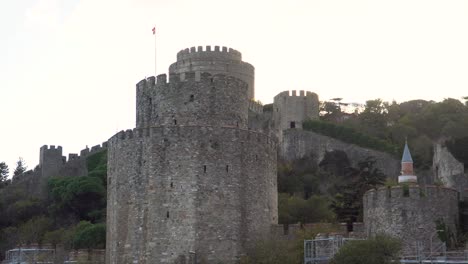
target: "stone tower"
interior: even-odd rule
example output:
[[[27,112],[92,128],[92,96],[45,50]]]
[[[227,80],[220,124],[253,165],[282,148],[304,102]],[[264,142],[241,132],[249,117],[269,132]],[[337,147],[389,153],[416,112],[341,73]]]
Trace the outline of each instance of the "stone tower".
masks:
[[[179,74],[161,75],[140,81],[137,85],[137,125],[135,129],[119,132],[108,141],[108,189],[106,262],[112,264],[194,263],[195,258],[200,263],[235,263],[255,241],[269,234],[271,224],[277,224],[276,141],[264,134],[247,129],[248,103],[248,84],[240,79],[232,76],[195,72],[184,72]],[[179,54],[179,59],[186,58]]]
[[[298,94],[296,90],[290,91],[292,92],[286,91],[280,93],[274,97],[273,110],[273,117],[276,129],[280,131],[292,128],[302,128],[302,122],[308,119],[319,119],[319,102],[317,94],[308,91],[304,92],[302,89]]]
[[[254,99],[255,94],[254,79],[254,68],[251,64],[242,61],[242,56],[239,51],[225,47],[214,46],[213,50],[211,46],[206,46],[205,51],[201,45],[196,48],[194,47],[180,51],[177,55],[177,61],[169,67],[169,74],[174,73],[197,72],[195,71],[203,72],[207,72],[211,74],[222,74],[236,77],[247,83],[248,87],[248,99]]]
[[[66,156],[62,156],[62,146],[57,146],[51,145],[49,148],[46,144],[40,148],[39,166],[41,170],[41,175],[44,177],[58,176],[60,168],[62,167],[66,160]]]

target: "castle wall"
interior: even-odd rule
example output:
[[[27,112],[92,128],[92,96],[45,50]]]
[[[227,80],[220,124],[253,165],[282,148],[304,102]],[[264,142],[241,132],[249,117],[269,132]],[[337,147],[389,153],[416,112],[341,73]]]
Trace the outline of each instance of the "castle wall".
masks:
[[[119,133],[109,140],[108,166],[109,170],[108,188],[107,235],[108,263],[174,263],[179,260],[190,258],[189,252],[196,252],[198,260],[203,260],[207,263],[234,263],[254,241],[268,235],[270,231],[270,224],[277,224],[276,146],[275,142],[262,134],[246,130],[225,127],[167,126],[130,130]]]
[[[87,157],[92,154],[107,149],[107,142],[105,142],[101,145],[92,146],[91,151],[88,147],[80,151],[81,155],[70,153],[68,160],[62,154],[62,147],[53,145],[49,146],[45,145],[40,148],[40,162],[33,170],[29,170],[20,175],[13,177],[13,184],[20,186],[25,189],[30,197],[38,197],[47,195],[45,192],[48,178],[51,177],[65,176],[70,177],[85,176],[88,174],[87,163]]]
[[[456,189],[462,194],[468,186],[468,178],[464,172],[464,164],[458,161],[450,152],[447,148],[440,143],[434,144],[433,167],[434,175],[436,180],[441,180],[444,186]]]
[[[290,91],[285,91],[280,93],[274,97],[273,110],[273,116],[276,128],[280,130],[285,130],[291,128],[291,123],[294,122],[295,128],[302,128],[302,121],[310,119],[319,119],[319,102],[317,94],[310,92],[298,91],[292,90],[290,95]]]
[[[322,161],[326,153],[335,150],[340,150],[346,153],[353,167],[357,167],[358,163],[370,156],[375,158],[376,162],[374,166],[382,171],[386,176],[396,178],[395,175],[399,175],[400,167],[400,162],[389,154],[382,152],[364,148],[351,144],[347,143],[309,131],[295,129],[283,130],[283,135],[282,144],[280,144],[279,156],[283,159],[291,161],[292,160],[299,159],[310,155],[315,159],[318,165]]]
[[[254,81],[254,67],[250,64],[242,61],[242,57],[240,52],[230,48],[216,46],[212,47],[207,45],[204,51],[202,46],[198,46],[197,48],[194,47],[180,51],[177,55],[177,62],[173,63],[169,68],[169,73],[175,73],[177,74],[187,72],[207,72],[211,74],[221,74],[233,76],[247,83],[248,87],[248,99],[254,99],[255,92]]]
[[[364,217],[365,229],[367,236],[373,236],[380,233],[387,234],[402,239],[405,250],[415,246],[415,242],[422,242],[425,248],[429,248],[430,239],[436,233],[436,221],[441,220],[452,232],[456,233],[459,219],[458,210],[458,194],[456,190],[448,188],[429,186],[424,187],[414,186],[407,187],[408,192],[405,194],[404,187],[400,186],[388,188],[384,187],[377,190],[371,190],[365,193],[363,198],[364,208]],[[438,240],[438,236],[434,236],[434,246]]]

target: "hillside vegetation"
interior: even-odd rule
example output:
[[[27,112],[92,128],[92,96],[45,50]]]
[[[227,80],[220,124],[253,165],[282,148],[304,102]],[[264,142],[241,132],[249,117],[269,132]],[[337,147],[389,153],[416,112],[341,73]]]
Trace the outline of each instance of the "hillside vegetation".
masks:
[[[53,177],[48,180],[46,187],[46,198],[30,196],[21,184],[11,184],[0,190],[0,260],[5,251],[18,245],[42,244],[47,243],[54,245],[60,244],[69,249],[94,248],[105,248],[106,190],[107,166],[107,151],[103,151],[90,155],[87,159],[88,175],[77,177]]]

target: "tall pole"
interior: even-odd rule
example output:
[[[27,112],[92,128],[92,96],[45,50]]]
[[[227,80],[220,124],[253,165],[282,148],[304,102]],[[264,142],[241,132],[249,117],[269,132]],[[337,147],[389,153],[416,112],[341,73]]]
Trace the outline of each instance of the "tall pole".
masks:
[[[155,77],[157,77],[157,45],[156,38],[157,40],[156,35],[156,27],[154,26],[152,30],[153,31],[154,39],[154,46],[155,62],[154,60],[155,66],[154,66],[155,68]]]

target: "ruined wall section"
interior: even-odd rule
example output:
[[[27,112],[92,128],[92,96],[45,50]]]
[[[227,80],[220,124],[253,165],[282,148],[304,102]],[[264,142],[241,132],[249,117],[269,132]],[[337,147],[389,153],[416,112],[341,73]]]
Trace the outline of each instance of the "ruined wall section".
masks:
[[[154,78],[149,78],[138,83],[137,86],[137,109],[136,113],[137,127],[161,126],[164,125],[192,125],[225,126],[243,128],[247,127],[248,110],[247,87],[246,83],[232,76],[219,75],[212,75],[208,73],[190,72],[171,75],[168,83],[165,75],[158,75],[156,84]]]
[[[283,159],[289,161],[311,156],[315,159],[318,165],[322,161],[326,153],[336,150],[342,151],[346,153],[353,167],[357,167],[358,163],[364,160],[368,157],[374,157],[376,161],[375,166],[383,172],[387,177],[396,178],[400,171],[400,161],[395,158],[390,154],[357,146],[352,144],[346,143],[336,139],[322,135],[309,131],[294,129],[284,130],[282,144],[280,144],[279,156]]]
[[[458,161],[442,143],[436,143],[434,146],[433,165],[433,169],[435,181],[439,180],[447,187],[456,189],[458,192],[463,193],[468,186],[468,177],[465,173],[464,168],[464,164]]]
[[[406,248],[413,247],[416,241],[422,242],[427,250],[431,236],[436,232],[436,221],[442,221],[451,231],[456,233],[459,222],[458,195],[456,190],[449,188],[430,186],[423,187],[415,186],[402,187],[402,185],[390,188],[384,187],[377,190],[371,190],[365,193],[363,198],[365,231],[368,237],[381,233],[387,234],[402,239],[403,243]],[[438,240],[436,235],[434,241]]]
[[[109,170],[108,186],[107,237],[108,263],[171,263],[184,259],[188,260],[190,256],[189,252],[196,252],[198,260],[204,263],[235,263],[238,259],[254,241],[270,234],[270,224],[277,224],[276,146],[276,142],[263,134],[251,131],[229,127],[187,126],[165,126],[130,130],[119,133],[109,140],[108,166]]]
[[[248,98],[253,100],[255,95],[254,78],[254,68],[251,64],[242,61],[242,56],[240,52],[231,48],[216,46],[206,46],[205,51],[202,46],[198,46],[180,51],[177,55],[177,62],[173,63],[169,68],[169,74],[177,74],[187,72],[207,72],[211,74],[220,74],[233,76],[247,83],[248,87]]]

